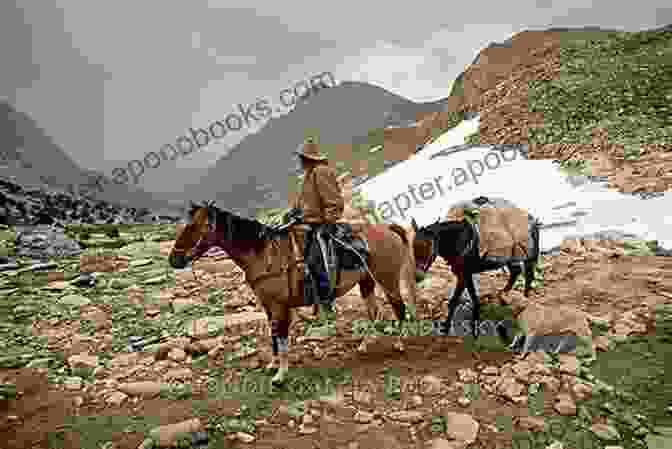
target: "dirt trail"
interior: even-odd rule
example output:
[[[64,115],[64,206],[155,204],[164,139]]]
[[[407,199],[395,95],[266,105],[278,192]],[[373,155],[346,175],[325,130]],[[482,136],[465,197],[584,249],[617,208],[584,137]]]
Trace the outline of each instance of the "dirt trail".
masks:
[[[460,337],[408,337],[405,355],[394,351],[392,338],[379,337],[366,354],[356,352],[361,339],[353,335],[352,322],[367,317],[363,300],[354,293],[337,300],[337,336],[328,338],[304,337],[300,319],[292,328],[290,345],[292,373],[286,393],[274,393],[266,415],[246,416],[245,406],[254,408],[253,389],[264,392],[270,376],[257,369],[270,359],[270,340],[261,326],[251,326],[251,333],[258,334],[256,348],[234,365],[225,363],[227,355],[242,348],[234,335],[208,360],[195,361],[195,357],[179,349],[180,341],[173,341],[174,350],[162,357],[150,352],[114,353],[111,366],[96,365],[94,376],[61,384],[48,383],[45,368],[0,371],[1,382],[15,382],[22,395],[16,400],[1,401],[3,448],[98,447],[109,440],[108,449],[137,449],[151,427],[179,422],[200,415],[204,422],[229,426],[221,436],[230,447],[355,449],[369,447],[404,448],[427,447],[477,447],[491,449],[511,446],[512,431],[533,434],[552,416],[572,416],[598,385],[580,377],[580,362],[575,355],[561,355],[559,366],[549,367],[542,353],[533,353],[525,360],[513,353],[470,349]],[[653,307],[672,303],[672,262],[669,258],[626,256],[616,244],[569,243],[559,256],[545,258],[545,284],[534,293],[533,303],[549,307],[568,306],[602,320],[613,335],[654,334]],[[108,353],[112,324],[105,310],[97,316],[99,331],[89,337],[78,335],[78,326],[37,322],[36,334],[51,335],[53,352],[60,351],[66,359],[73,355]],[[207,260],[196,269],[206,288],[216,285],[232,293],[226,297],[224,310],[256,309],[248,303],[250,292],[242,284],[237,268]],[[426,306],[433,318],[446,315],[440,300],[455,282],[447,267],[438,261],[431,270],[432,284],[420,291],[420,310]],[[136,381],[155,381],[192,385],[190,396],[143,398],[118,392],[120,384]],[[218,378],[231,385],[241,384],[244,375],[248,397],[216,399],[212,387],[208,392],[208,380]],[[499,302],[491,293],[503,287],[506,277],[502,272],[482,275],[481,288],[484,304]],[[191,297],[200,298],[191,278],[184,276],[167,292],[192,292]],[[546,393],[539,405],[528,388],[533,383],[544,385]],[[320,388],[315,379],[336,385],[344,372],[348,381],[335,389]],[[599,351],[608,349],[608,337],[595,339]],[[607,422],[603,415],[592,415],[593,425]],[[501,420],[513,416],[509,429]],[[531,415],[531,404],[539,410]],[[237,413],[239,428],[234,430]],[[244,426],[254,422],[256,429]]]

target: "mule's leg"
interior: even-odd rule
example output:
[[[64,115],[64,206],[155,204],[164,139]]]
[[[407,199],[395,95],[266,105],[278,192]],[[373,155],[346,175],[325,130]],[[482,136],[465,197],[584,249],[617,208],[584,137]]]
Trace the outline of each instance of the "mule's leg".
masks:
[[[525,262],[525,279],[524,296],[529,298],[529,294],[532,289],[532,283],[535,277],[535,271],[537,264],[537,259],[527,259]]]
[[[271,328],[274,351],[278,353],[279,368],[272,380],[273,385],[279,385],[284,382],[288,369],[288,353],[289,331],[289,312],[286,308],[283,312],[278,314],[271,322]]]
[[[446,327],[448,334],[452,326],[452,322],[454,317],[455,311],[459,303],[459,301],[465,289],[465,281],[464,279],[465,273],[460,270],[456,269],[454,273],[458,279],[457,284],[452,297],[448,301],[448,318],[444,323],[444,327]]]
[[[477,339],[478,333],[478,327],[480,323],[480,300],[477,294],[473,280],[473,274],[469,273],[464,277],[466,277],[465,281],[468,292],[472,302],[472,310],[473,314],[472,319],[472,335]]]

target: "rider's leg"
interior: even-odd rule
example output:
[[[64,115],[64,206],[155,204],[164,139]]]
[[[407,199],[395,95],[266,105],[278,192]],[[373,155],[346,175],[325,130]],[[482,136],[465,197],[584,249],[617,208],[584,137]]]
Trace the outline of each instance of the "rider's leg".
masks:
[[[330,274],[328,261],[324,259],[325,254],[320,251],[320,269],[317,274],[319,282],[320,308],[321,321],[333,321],[335,317],[335,312],[333,306],[333,296],[335,288],[331,284]],[[318,243],[322,249],[327,249],[327,239],[320,234],[316,234],[316,238],[322,240]]]

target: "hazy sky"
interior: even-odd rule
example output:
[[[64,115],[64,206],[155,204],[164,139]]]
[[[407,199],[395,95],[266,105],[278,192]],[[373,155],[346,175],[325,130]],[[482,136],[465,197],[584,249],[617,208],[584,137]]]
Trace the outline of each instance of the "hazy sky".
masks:
[[[556,26],[598,25],[632,31],[672,23],[672,8],[667,0],[644,0],[633,2],[570,0],[557,1],[459,2],[452,9],[446,1],[406,2],[343,0],[339,2],[203,0],[184,2],[155,1],[23,0],[20,7],[8,1],[0,2],[0,98],[7,98],[20,110],[30,114],[82,167],[102,170],[109,174],[112,169],[176,139],[191,126],[204,127],[234,111],[238,103],[249,104],[262,97],[275,101],[280,90],[312,75],[329,70],[339,80],[368,81],[418,102],[446,97],[451,80],[469,64],[478,50],[493,41],[502,41],[518,31]],[[182,169],[205,167],[246,134],[233,132],[232,138],[174,163]],[[143,182],[149,190],[166,183],[161,168],[147,172]]]

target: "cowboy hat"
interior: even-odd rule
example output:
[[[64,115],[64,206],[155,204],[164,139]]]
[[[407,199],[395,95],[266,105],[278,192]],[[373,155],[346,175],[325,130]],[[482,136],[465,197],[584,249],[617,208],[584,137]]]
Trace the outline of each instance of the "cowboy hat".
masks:
[[[323,161],[328,159],[327,155],[319,151],[319,147],[317,143],[311,138],[307,138],[294,153],[304,158],[317,161]]]

